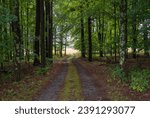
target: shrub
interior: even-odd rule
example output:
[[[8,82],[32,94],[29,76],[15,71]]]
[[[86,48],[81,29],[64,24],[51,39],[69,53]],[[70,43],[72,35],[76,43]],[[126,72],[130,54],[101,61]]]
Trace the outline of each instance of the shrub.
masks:
[[[150,81],[150,70],[148,69],[146,69],[142,71],[144,73],[142,74],[145,79],[149,79]]]
[[[40,68],[36,71],[36,75],[44,75],[49,69],[49,67],[44,67],[46,68]]]
[[[124,71],[120,66],[117,66],[113,69],[112,74],[112,78],[115,80],[117,78],[121,79],[122,81],[126,81],[127,79],[126,75]]]
[[[143,92],[147,90],[149,86],[150,76],[150,70],[148,69],[141,70],[141,69],[136,66],[130,69],[128,75],[128,77],[122,68],[120,66],[116,66],[112,71],[112,77],[115,81],[116,78],[122,79],[120,80],[127,83],[128,82],[131,89],[132,89],[138,92]]]
[[[144,71],[140,70],[142,71],[138,70],[140,71],[134,70],[132,72],[131,70],[130,76],[131,80],[131,84],[130,85],[131,89],[132,89],[139,92],[143,92],[147,90],[148,88],[149,82],[148,78],[150,77],[150,71],[148,70],[142,70]]]

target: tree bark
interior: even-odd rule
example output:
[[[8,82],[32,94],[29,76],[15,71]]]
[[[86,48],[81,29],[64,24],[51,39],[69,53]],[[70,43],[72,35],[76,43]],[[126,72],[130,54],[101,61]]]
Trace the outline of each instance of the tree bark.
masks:
[[[50,58],[50,1],[48,0],[45,1],[46,15],[46,27],[45,25],[46,33],[46,37],[45,35],[46,41],[46,57],[49,58]]]
[[[102,12],[102,30],[101,43],[101,51],[102,49],[101,53],[101,57],[105,56],[104,55],[104,39],[105,35],[104,37],[105,33],[105,12],[104,14],[105,10],[105,0],[103,0],[103,4],[104,6]]]
[[[40,64],[39,58],[40,52],[39,48],[40,50],[39,46],[40,34],[40,1],[42,0],[36,0],[36,22],[35,33],[34,48],[34,61],[33,65],[36,66]]]
[[[63,55],[63,44],[64,40],[63,42],[63,36],[62,32],[63,30],[63,26],[60,26],[60,51],[59,49],[60,57],[64,56]]]
[[[99,57],[102,57],[103,56],[102,47],[102,41],[101,37],[102,39],[101,32],[101,24],[100,13],[99,15],[96,22],[97,29],[97,33],[99,46]]]
[[[17,20],[12,22],[12,29],[14,41],[15,52],[14,56],[15,66],[16,79],[18,82],[21,78],[21,34],[20,25],[19,21],[20,23],[19,10],[19,1],[17,0],[13,0],[13,13],[17,18]]]
[[[60,40],[60,57],[64,56],[63,55],[62,53],[63,49],[63,35],[61,33]]]
[[[126,44],[125,42],[126,51],[125,53],[127,54],[125,54],[127,59],[128,56],[128,49],[127,45],[128,41],[128,15],[127,11],[128,7],[128,0],[125,0],[125,38]]]
[[[88,17],[88,58],[89,62],[92,62],[92,28],[91,17]]]
[[[145,57],[148,57],[149,55],[149,46],[150,42],[148,38],[148,35],[147,26],[148,25],[144,24],[144,29],[145,27],[144,34],[144,53]]]
[[[116,43],[117,45],[117,39],[116,41],[117,37],[117,24],[116,11],[116,4],[114,0],[114,46],[115,60],[116,63],[117,59],[117,48],[116,50],[117,46]]]
[[[31,61],[30,60],[30,56],[29,52],[30,54],[29,47],[29,9],[28,5],[29,5],[27,1],[27,7],[26,11],[27,17],[27,21],[26,21],[27,23],[26,28],[27,32],[26,37],[27,37],[26,42],[26,54],[27,62]]]
[[[136,13],[134,13],[132,19],[132,36],[133,42],[132,46],[133,52],[133,58],[136,58],[136,54],[137,42],[137,33],[136,35],[137,31],[136,24],[137,20],[136,16],[137,18]],[[137,1],[136,0],[132,0],[132,10],[135,11],[136,7],[136,3]]]
[[[126,35],[125,37],[126,33],[126,22],[124,21],[126,21],[125,17],[126,19],[126,10],[125,5],[126,7],[126,2],[125,1],[127,0],[121,0],[120,5],[120,66],[123,68],[124,65],[126,60]]]
[[[40,2],[40,15],[41,13],[40,17],[41,25],[40,32],[41,46],[41,61],[42,67],[45,67],[46,65],[46,53],[45,49],[46,51],[45,44],[45,37],[44,32],[45,34],[45,28],[44,15],[44,1],[42,0]]]
[[[82,58],[85,58],[85,47],[84,34],[84,21],[82,11],[81,13],[81,54]]]
[[[55,27],[54,32],[54,54],[57,55],[57,46],[56,42],[57,38],[57,32]]]
[[[50,3],[50,22],[49,20],[50,24],[50,34],[49,32],[50,36],[50,40],[49,53],[51,61],[52,63],[53,61],[52,62],[53,56],[53,0],[51,0]]]

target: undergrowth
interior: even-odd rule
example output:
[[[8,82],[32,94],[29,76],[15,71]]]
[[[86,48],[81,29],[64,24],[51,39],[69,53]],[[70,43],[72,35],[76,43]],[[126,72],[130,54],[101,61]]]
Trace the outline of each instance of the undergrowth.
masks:
[[[127,83],[132,90],[139,92],[144,92],[148,89],[150,80],[150,70],[148,69],[141,69],[137,67],[134,67],[129,70],[128,69],[128,73],[125,73],[125,72],[119,65],[117,66],[113,69],[112,70],[112,79],[115,80],[117,79],[122,81],[123,82]]]
[[[36,72],[36,75],[44,75],[49,69],[49,67],[45,67],[43,68],[38,68]]]
[[[52,61],[52,59],[48,59],[47,57],[47,62],[45,67],[41,67],[36,70],[35,74],[38,75],[43,75],[47,73],[45,72],[49,72],[48,71],[52,66],[53,59]]]
[[[128,79],[125,72],[124,71],[118,64],[112,71],[112,79],[114,80],[118,78],[122,81],[125,82],[127,82]]]
[[[131,78],[130,88],[136,91],[140,92],[144,92],[148,89],[150,77],[150,70],[145,70],[147,69],[142,70],[138,69],[139,70],[132,70],[129,75],[130,80]]]

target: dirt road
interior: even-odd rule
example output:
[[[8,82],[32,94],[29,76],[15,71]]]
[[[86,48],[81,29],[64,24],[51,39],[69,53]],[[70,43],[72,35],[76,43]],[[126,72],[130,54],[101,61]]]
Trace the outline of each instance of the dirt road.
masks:
[[[69,93],[66,93],[68,90],[68,92],[72,91],[76,91],[76,88],[71,88],[71,87],[66,88],[65,82],[68,81],[70,81],[70,78],[65,79],[68,74],[71,74],[69,70],[68,72],[68,67],[70,66],[74,66],[74,69],[75,67],[77,73],[73,73],[76,74],[78,75],[73,75],[69,77],[73,77],[75,76],[79,77],[79,81],[78,85],[74,85],[75,81],[77,81],[77,79],[75,77],[74,79],[71,84],[71,81],[68,86],[77,86],[82,90],[77,90],[77,91],[81,91],[80,93],[78,92],[75,94],[83,94],[81,95],[77,95],[75,96],[80,96],[84,97],[80,99],[78,97],[78,100],[91,101],[100,100],[101,97],[99,93],[98,95],[97,87],[94,84],[92,80],[93,80],[93,78],[91,74],[83,67],[82,66],[76,59],[72,59],[74,60],[70,62],[72,63],[62,62],[63,66],[60,72],[58,72],[58,73],[53,81],[43,90],[41,92],[37,98],[37,99],[34,100],[41,101],[52,101],[63,100],[59,98],[60,94],[64,93],[67,95],[73,95]],[[68,99],[69,101],[71,100],[70,98],[74,98],[74,96],[72,96]],[[62,91],[64,90],[66,90],[66,92]],[[69,90],[69,89],[73,89],[74,90]],[[61,95],[64,96],[66,95]],[[73,82],[74,80],[74,84]],[[64,88],[65,86],[65,89]]]

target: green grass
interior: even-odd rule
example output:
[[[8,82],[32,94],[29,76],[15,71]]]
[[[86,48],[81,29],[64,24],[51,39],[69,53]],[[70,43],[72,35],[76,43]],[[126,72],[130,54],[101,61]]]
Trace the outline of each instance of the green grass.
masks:
[[[82,95],[82,91],[80,79],[78,75],[77,71],[75,67],[72,63],[69,64],[68,73],[65,79],[64,87],[60,95],[59,99],[63,101],[67,101],[71,100],[75,101],[84,100],[83,96]]]

